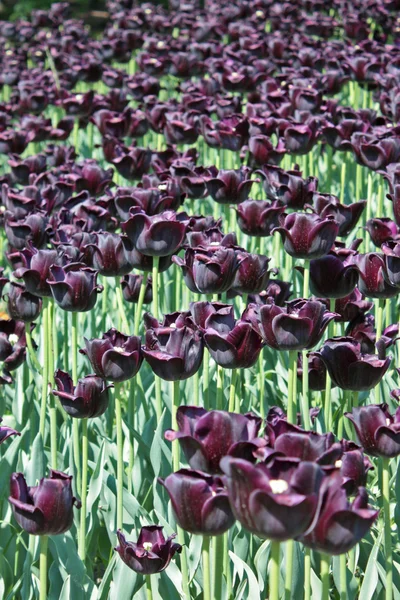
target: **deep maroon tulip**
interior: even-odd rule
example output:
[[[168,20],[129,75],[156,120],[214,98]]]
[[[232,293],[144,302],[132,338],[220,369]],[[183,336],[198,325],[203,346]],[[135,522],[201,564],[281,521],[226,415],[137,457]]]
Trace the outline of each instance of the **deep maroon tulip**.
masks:
[[[327,311],[325,305],[318,301],[298,299],[286,303],[286,307],[282,308],[272,304],[260,305],[250,304],[242,315],[242,319],[251,323],[253,327],[260,335],[267,345],[278,350],[300,350],[313,348],[320,340],[329,322],[334,319],[335,314]]]
[[[278,202],[269,203],[262,200],[258,200],[248,199],[237,206],[236,212],[237,212],[238,225],[242,232],[249,236],[266,237],[271,235],[271,231],[279,225],[279,215],[284,213],[285,209],[284,205]]]
[[[289,215],[281,215],[280,220],[281,225],[274,230],[281,234],[285,251],[295,258],[301,258],[309,260],[319,258],[325,255],[331,250],[338,232],[338,225],[334,218],[330,216],[322,220],[317,214],[293,213]]]
[[[286,425],[287,431],[283,430],[279,431],[279,424],[277,428],[279,434],[276,437],[274,444],[274,450],[283,456],[300,461],[304,461],[315,462],[322,466],[333,465],[339,460],[342,455],[342,448],[340,443],[336,442],[333,433],[319,434],[312,431],[305,431],[298,427],[294,427],[284,419],[284,428]]]
[[[242,203],[247,200],[249,194],[252,186],[256,180],[250,180],[251,170],[245,166],[237,170],[219,170],[215,178],[209,179],[206,184],[209,195],[219,204],[237,204]]]
[[[71,483],[72,477],[58,471],[50,470],[50,477],[41,479],[37,487],[29,487],[22,473],[12,473],[10,480],[10,491],[9,502],[11,503],[14,516],[19,525],[31,535],[54,535],[61,534],[69,530],[73,523],[73,506],[80,507],[80,502],[73,497]]]
[[[87,356],[96,375],[104,379],[116,382],[120,382],[128,380],[135,376],[141,365],[143,358],[140,338],[136,336],[128,336],[123,334],[112,328],[103,335],[102,339],[95,339],[87,340],[85,337],[85,348],[79,351]]]
[[[183,202],[185,196],[184,194],[169,188],[167,181],[165,184],[161,183],[157,188],[119,188],[116,193],[115,198],[115,205],[121,219],[128,220],[130,216],[129,210],[133,207],[137,207],[144,211],[146,214],[151,216],[167,210],[177,210]]]
[[[394,239],[399,236],[399,229],[395,222],[388,218],[373,218],[366,222],[366,228],[369,234],[374,245],[379,248],[381,247],[383,243],[387,242]]]
[[[384,255],[385,264],[386,268],[385,272],[386,272],[388,282],[393,286],[399,288],[400,286],[400,242],[396,241],[387,241],[382,245],[381,249]]]
[[[110,277],[115,277],[125,275],[131,271],[133,267],[130,258],[130,253],[133,248],[132,242],[125,236],[114,233],[102,232],[100,233],[94,233],[95,241],[85,246],[85,250],[91,253],[92,266],[103,276]]]
[[[50,276],[50,267],[54,264],[59,264],[58,256],[56,250],[37,250],[33,248],[28,248],[19,253],[19,256],[22,260],[23,266],[18,268],[14,273],[15,277],[23,280],[28,292],[36,296],[43,297],[48,297],[52,295],[50,286],[47,281]]]
[[[313,526],[318,515],[320,487],[324,477],[324,473],[321,467],[315,463],[298,461],[284,458],[276,458],[267,466],[263,464],[253,465],[247,461],[238,458],[226,457],[221,460],[221,467],[226,476],[229,499],[235,516],[245,528],[260,537],[280,541],[284,541],[295,538],[309,531]]]
[[[349,390],[357,392],[362,391],[368,391],[374,387],[379,383],[389,367],[392,358],[377,355],[367,354],[361,354],[361,344],[350,337],[337,337],[326,341],[319,352],[317,353],[323,360],[328,370],[330,376],[337,386],[345,390]]]
[[[184,281],[191,291],[198,293],[213,294],[222,293],[230,289],[232,286],[236,272],[240,266],[240,262],[236,250],[218,244],[204,248],[189,248],[185,251],[184,260],[175,255],[172,260],[182,269]]]
[[[367,297],[378,298],[390,298],[398,295],[398,289],[388,283],[389,277],[386,269],[386,265],[384,255],[372,252],[365,254],[361,254],[354,257],[354,261],[359,269],[359,276],[358,287],[361,293]]]
[[[207,318],[205,325],[204,339],[208,349],[215,362],[224,368],[230,369],[243,368],[249,368],[255,364],[263,346],[263,342],[258,332],[252,327],[251,323],[241,319],[235,321],[233,309],[233,306],[227,306],[218,310]]]
[[[329,298],[342,298],[349,295],[355,288],[357,284],[359,271],[357,266],[342,260],[336,256],[332,255],[327,255],[320,258],[310,261],[310,287],[312,294],[318,297]]]
[[[191,468],[197,470],[212,474],[221,474],[220,460],[227,455],[243,458],[255,462],[253,452],[263,444],[263,440],[257,437],[261,424],[261,419],[250,413],[244,415],[217,410],[206,411],[202,408],[194,406],[182,406],[178,408],[176,418],[179,431],[167,430],[164,437],[169,441],[178,440],[180,445]]]
[[[12,371],[16,369],[24,362],[26,355],[26,342],[25,323],[21,321],[9,320],[0,319],[0,359],[6,371]]]
[[[11,436],[14,435],[21,435],[21,433],[5,425],[1,425],[1,424],[3,420],[0,416],[0,444],[2,443]]]
[[[143,575],[152,575],[160,572],[166,569],[176,552],[180,553],[183,547],[173,541],[177,534],[173,534],[166,539],[162,533],[163,527],[161,526],[152,525],[142,527],[137,542],[127,542],[124,536],[120,530],[117,531],[117,535],[119,546],[115,549],[118,553],[125,564],[134,571]]]
[[[37,296],[35,296],[27,291],[24,285],[13,282],[11,281],[8,294],[6,295],[7,299],[7,311],[12,319],[22,321],[29,323],[35,321],[39,316],[42,306],[42,300]]]
[[[288,152],[295,155],[299,155],[306,154],[311,151],[317,140],[318,136],[318,127],[310,122],[310,124],[300,124],[287,127],[284,132],[285,146]]]
[[[282,160],[287,151],[284,143],[282,139],[279,139],[277,145],[275,146],[271,143],[271,139],[269,136],[261,135],[254,135],[249,138],[248,147],[251,159],[251,164],[260,165],[268,164],[273,165],[278,165]]]
[[[249,295],[248,299],[249,303],[262,304],[269,304],[273,303],[279,306],[284,306],[286,302],[290,297],[292,292],[290,288],[292,284],[276,279],[272,279],[268,284],[265,290],[255,295]]]
[[[97,276],[97,272],[90,268],[83,266],[79,263],[72,263],[63,267],[55,265],[50,267],[50,278],[47,282],[51,289],[51,292],[55,301],[63,310],[73,312],[85,312],[94,308],[97,299],[97,295],[103,290],[103,286],[96,284]]]
[[[351,413],[345,413],[345,416],[350,419],[354,426],[358,438],[365,452],[371,456],[390,458],[400,455],[400,408],[397,409],[394,416],[390,414],[387,404],[354,407]]]
[[[36,248],[41,248],[48,242],[48,218],[43,213],[35,212],[36,213],[28,214],[25,218],[15,221],[11,215],[6,215],[4,225],[4,229],[8,240],[11,246],[21,251],[29,242]]]
[[[312,199],[317,212],[321,218],[325,218],[329,216],[333,216],[339,225],[338,237],[345,237],[354,229],[360,218],[366,206],[366,201],[361,201],[347,205],[341,204],[337,197],[329,194],[319,194],[315,193]]]
[[[111,184],[113,175],[113,169],[104,169],[99,166],[95,160],[87,159],[83,164],[80,170],[80,174],[78,186],[78,191],[87,190],[93,196],[101,195],[110,184]]]
[[[335,313],[338,313],[334,320],[337,322],[348,322],[360,317],[369,311],[373,307],[373,302],[366,301],[364,297],[357,287],[349,295],[344,298],[336,299],[335,304]]]
[[[367,533],[378,516],[379,511],[372,510],[368,505],[368,495],[365,488],[360,487],[352,505],[348,501],[346,492],[342,485],[342,478],[340,472],[336,470],[327,476],[322,486],[323,496],[321,510],[314,528],[311,532],[301,537],[300,541],[312,549],[332,555],[344,554],[356,545]]]
[[[346,440],[342,440],[342,444],[344,452],[340,460],[335,465],[340,468],[340,473],[343,479],[343,484],[342,484],[348,495],[356,495],[358,487],[365,487],[367,482],[367,477],[368,471],[374,468],[368,457],[364,455],[363,451],[354,443]]]
[[[309,389],[313,391],[324,391],[326,388],[326,375],[327,371],[324,363],[320,357],[313,352],[308,354],[308,375]],[[298,359],[298,363],[297,374],[299,379],[302,380],[303,372],[303,366],[302,357],[300,353]],[[335,385],[333,382],[333,388]]]
[[[138,251],[145,255],[162,257],[174,254],[181,247],[186,231],[186,226],[176,218],[176,213],[172,211],[168,211],[152,216],[147,216],[143,211],[137,212],[131,211],[132,215],[130,219],[122,224],[123,229]]]
[[[203,358],[204,344],[200,333],[189,327],[161,327],[149,328],[146,332],[146,345],[143,351],[144,357],[149,364],[156,375],[165,380],[170,381],[177,381],[186,379],[192,376],[199,370]]]
[[[238,251],[237,255],[240,262],[239,268],[236,272],[232,287],[233,291],[246,294],[255,294],[259,293],[265,289],[268,283],[270,276],[270,272],[268,269],[268,264],[271,260],[264,255],[252,254],[246,252]]]
[[[226,490],[220,477],[212,477],[201,472],[187,469],[182,469],[170,475],[164,480],[158,480],[166,489],[169,495],[178,525],[190,533],[212,536],[220,535],[229,529],[235,522]]]
[[[315,177],[309,177],[306,179],[302,179],[300,170],[285,171],[284,169],[270,165],[264,165],[262,170],[258,171],[264,179],[263,186],[268,198],[273,201],[282,201],[288,208],[299,209],[303,209],[305,204],[310,204],[314,193],[317,189],[318,181]]]
[[[99,377],[94,375],[90,375],[78,380],[77,385],[74,387],[71,375],[59,369],[55,372],[54,379],[58,390],[53,390],[54,395],[58,397],[63,408],[71,417],[80,418],[92,418],[100,416],[106,411],[109,401],[109,395],[108,391],[111,386],[106,386],[104,380]]]
[[[121,284],[124,300],[131,303],[138,303],[139,299],[140,291],[144,276],[145,275],[135,275],[131,274],[129,275],[125,275],[121,280]],[[144,304],[148,304],[152,302],[153,295],[152,290],[152,279],[150,276],[146,276],[146,282],[144,296],[143,300]]]

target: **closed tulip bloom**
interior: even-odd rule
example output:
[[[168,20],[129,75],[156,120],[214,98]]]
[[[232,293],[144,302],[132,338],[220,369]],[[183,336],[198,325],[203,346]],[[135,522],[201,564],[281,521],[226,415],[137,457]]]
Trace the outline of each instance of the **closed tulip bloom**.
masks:
[[[357,287],[349,295],[335,300],[335,313],[338,313],[334,320],[337,322],[348,322],[360,317],[372,309],[373,303],[366,300]]]
[[[53,390],[53,394],[58,397],[63,408],[71,417],[80,418],[92,418],[100,416],[106,411],[109,401],[109,390],[111,386],[106,386],[104,380],[95,375],[90,375],[78,380],[77,385],[74,387],[71,375],[59,369],[55,372],[54,379],[58,390]]]
[[[166,539],[163,534],[161,526],[152,525],[142,527],[137,542],[128,542],[122,532],[118,530],[117,535],[119,546],[115,549],[118,553],[125,564],[134,571],[143,575],[152,575],[160,572],[166,569],[176,552],[180,553],[183,547],[173,541],[177,534],[173,534]]]
[[[361,354],[361,344],[353,338],[349,337],[337,337],[326,341],[318,353],[324,362],[331,378],[337,386],[344,390],[357,391],[368,391],[378,384],[388,369],[391,362],[391,357],[385,357],[383,352],[381,356],[372,354]]]
[[[175,381],[187,379],[196,373],[200,367],[202,362],[204,349],[204,343],[200,332],[190,327],[178,327],[164,327],[151,328],[146,331],[146,343],[143,353],[144,357],[149,364],[156,375],[165,380],[170,381]]]
[[[235,521],[228,498],[228,494],[220,477],[213,477],[201,472],[187,469],[182,469],[170,475],[164,480],[158,480],[165,488],[169,494],[176,519],[179,526],[190,533],[211,536],[220,535],[232,527]]]
[[[59,264],[57,250],[47,250],[43,249],[37,250],[33,247],[29,247],[21,252],[19,256],[23,265],[14,272],[15,277],[19,279],[23,279],[27,291],[36,296],[43,297],[49,297],[52,295],[51,288],[47,281],[50,277],[50,267],[54,264]]]
[[[27,246],[28,242],[32,243],[37,248],[41,248],[47,243],[49,230],[48,223],[48,218],[40,212],[36,211],[35,213],[29,214],[24,218],[19,220],[14,220],[12,216],[6,214],[6,218],[4,224],[4,228],[8,241],[13,248],[20,250]]]
[[[295,350],[312,349],[320,340],[329,322],[335,318],[335,314],[327,311],[325,305],[318,301],[298,299],[286,303],[286,307],[282,308],[272,304],[260,305],[250,304],[242,315],[242,319],[251,323],[253,327],[260,335],[267,345],[277,350]]]
[[[386,269],[387,279],[390,285],[400,288],[400,242],[396,241],[388,241],[383,244],[382,245],[381,249],[383,253]]]
[[[181,247],[186,233],[186,225],[177,219],[175,211],[165,211],[159,214],[152,216],[148,216],[142,211],[131,209],[131,218],[122,224],[123,229],[138,251],[143,254],[149,256],[156,256],[160,257],[172,255]]]
[[[289,299],[291,295],[291,283],[275,279],[271,279],[263,291],[258,294],[254,295],[253,294],[249,295],[248,300],[250,303],[261,304],[275,304],[282,307]]]
[[[252,186],[256,180],[251,180],[250,177],[251,172],[249,168],[241,166],[238,170],[219,170],[215,178],[211,178],[205,182],[209,194],[217,203],[224,204],[238,204],[247,200],[249,194]]]
[[[285,210],[285,206],[278,202],[269,203],[263,200],[258,200],[248,199],[237,206],[236,212],[239,227],[243,233],[250,236],[261,237],[266,237],[270,236],[273,229],[279,226],[279,215],[283,214]]]
[[[17,369],[24,362],[26,355],[26,332],[24,322],[6,319],[0,321],[0,360],[3,364],[4,369],[8,372]]]
[[[342,260],[336,256],[329,254],[318,259],[310,260],[310,288],[313,295],[324,298],[342,298],[349,295],[357,285],[359,272],[358,267],[354,264]]]
[[[315,193],[313,196],[313,203],[317,212],[321,218],[325,218],[331,215],[335,219],[339,226],[338,237],[346,237],[355,227],[359,220],[366,206],[366,201],[361,201],[354,203],[345,205],[340,203],[339,199],[335,196],[328,194],[319,194]]]
[[[388,218],[373,218],[368,220],[366,224],[366,228],[370,236],[373,243],[376,247],[381,247],[383,243],[390,241],[399,236],[399,229],[395,222]]]
[[[227,487],[233,513],[244,527],[258,536],[276,541],[284,541],[296,538],[312,529],[318,515],[320,487],[324,477],[324,472],[320,466],[312,462],[299,462],[285,458],[274,458],[269,467],[264,464],[253,465],[247,461],[238,458],[226,457],[221,460],[221,467],[226,476]]]
[[[3,420],[0,416],[0,444],[1,444],[12,435],[21,435],[19,432],[5,425],[1,425],[1,424]]]
[[[359,269],[359,276],[358,287],[361,293],[367,297],[376,298],[390,298],[398,295],[398,288],[388,283],[389,275],[387,271],[384,255],[372,252],[365,254],[361,254],[354,257],[354,261]]]
[[[280,201],[288,207],[298,210],[304,208],[304,205],[312,203],[312,198],[317,189],[318,181],[315,177],[301,178],[301,172],[297,169],[287,171],[279,167],[271,165],[264,165],[260,171],[256,171],[264,178],[263,186],[268,198],[273,201]]]
[[[387,404],[354,407],[351,413],[348,412],[344,414],[353,424],[360,443],[366,453],[373,456],[391,458],[400,455],[400,408],[397,409],[394,415],[389,412]]]
[[[86,355],[89,359],[95,374],[103,379],[115,382],[120,382],[128,380],[136,375],[143,361],[143,357],[140,337],[124,335],[113,328],[103,335],[102,339],[95,339],[87,340],[85,337],[85,349],[80,350],[81,353]]]
[[[265,289],[269,280],[271,271],[268,270],[268,264],[271,260],[264,255],[252,254],[246,252],[238,251],[238,257],[240,261],[239,267],[235,274],[235,276],[232,287],[232,290],[236,292],[248,294],[255,294],[259,293]]]
[[[169,441],[178,440],[180,445],[191,468],[197,470],[212,474],[221,474],[220,461],[226,455],[240,457],[255,463],[254,453],[261,445],[265,445],[265,441],[257,437],[261,426],[261,419],[250,413],[244,415],[217,410],[208,411],[200,407],[192,406],[182,406],[178,408],[176,418],[179,431],[167,430],[164,437]]]
[[[11,281],[7,297],[7,311],[11,318],[29,323],[36,320],[40,313],[42,306],[42,300],[37,296],[35,296],[26,290],[25,286]]]
[[[133,248],[132,242],[125,236],[114,233],[102,232],[95,234],[95,241],[85,246],[85,250],[90,252],[91,256],[92,266],[102,275],[108,277],[113,277],[125,275],[131,271],[133,267],[130,258],[130,253]]]
[[[235,321],[233,310],[233,306],[227,306],[226,308],[222,308],[208,317],[205,323],[204,339],[208,349],[215,362],[224,368],[230,369],[243,368],[249,368],[254,365],[264,344],[259,333],[252,327],[251,323],[241,319]]]
[[[367,477],[368,471],[374,468],[368,457],[363,453],[362,449],[352,442],[346,440],[342,440],[342,444],[344,452],[341,458],[335,465],[340,469],[340,473],[343,479],[342,485],[348,495],[356,495],[358,487],[365,487],[367,482]]]
[[[309,260],[320,258],[329,252],[333,245],[338,232],[338,224],[333,217],[329,216],[322,220],[318,215],[305,213],[292,213],[289,215],[281,215],[280,220],[281,225],[274,230],[280,232],[283,242],[285,251],[296,259],[300,258]]]
[[[320,357],[313,352],[309,352],[307,356],[309,389],[313,391],[324,391],[326,388],[326,377],[327,371],[324,363]],[[298,359],[297,375],[300,380],[302,380],[303,370],[303,365],[302,356],[300,353]],[[334,382],[332,387],[335,387]]]
[[[132,303],[138,303],[139,299],[140,291],[141,286],[143,281],[144,275],[138,275],[130,274],[124,276],[121,280],[121,284],[123,296],[125,301]],[[152,292],[152,279],[150,276],[146,276],[146,280],[144,297],[143,304],[148,304],[152,302],[153,295]]]
[[[97,295],[103,290],[103,286],[96,284],[97,276],[97,272],[90,268],[83,266],[79,263],[72,263],[63,267],[55,265],[50,267],[50,274],[51,278],[47,282],[51,289],[52,294],[55,301],[63,310],[71,312],[85,312],[90,310],[95,306],[97,299]]]
[[[9,500],[17,523],[28,533],[34,535],[54,535],[61,534],[69,530],[73,523],[73,506],[80,507],[80,503],[72,494],[71,481],[73,477],[51,469],[49,478],[42,478],[37,486],[29,487],[22,473],[12,473],[10,480],[10,493]]]
[[[347,552],[352,548],[367,534],[378,515],[379,511],[373,510],[368,506],[368,495],[366,489],[362,487],[358,488],[357,495],[350,505],[346,492],[342,485],[342,476],[337,469],[327,476],[323,485],[323,498],[321,510],[314,528],[311,532],[299,538],[301,542],[312,549],[332,555],[338,555]]]

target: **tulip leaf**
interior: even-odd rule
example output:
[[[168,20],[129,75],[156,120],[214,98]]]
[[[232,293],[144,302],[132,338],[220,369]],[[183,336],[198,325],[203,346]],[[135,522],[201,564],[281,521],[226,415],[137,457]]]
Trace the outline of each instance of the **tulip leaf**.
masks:
[[[229,555],[235,567],[234,571],[233,582],[235,579],[235,572],[239,576],[239,580],[242,580],[244,572],[246,573],[248,582],[248,588],[246,596],[247,598],[251,598],[253,600],[260,600],[260,591],[259,587],[258,582],[252,570],[248,564],[238,556],[231,551],[229,551]]]
[[[348,600],[355,600],[358,590],[358,581],[346,566],[346,594]],[[332,568],[335,585],[338,590],[342,589],[341,585],[340,576],[340,556],[334,556],[332,562]]]
[[[85,592],[82,586],[75,581],[70,575],[65,580],[62,588],[60,593],[59,600],[85,600],[86,596],[85,597]]]
[[[25,470],[26,474],[26,478],[28,485],[34,486],[39,480],[45,476],[46,470],[47,462],[44,451],[42,435],[39,431],[33,442],[32,447],[31,458]]]
[[[270,557],[270,548],[271,544],[270,540],[265,540],[258,549],[254,558],[254,563],[257,573],[259,586],[261,590],[265,589],[267,573],[269,557]]]
[[[142,579],[136,572],[131,569],[121,560],[116,559],[114,572],[110,592],[110,598],[134,598],[134,593],[138,591],[142,584]]]
[[[370,600],[375,597],[375,591],[378,584],[378,579],[377,558],[382,539],[383,534],[383,530],[382,528],[376,539],[373,547],[370,553],[364,576],[363,582],[360,591],[359,598],[362,598],[364,600]]]
[[[95,502],[98,498],[100,494],[102,484],[103,484],[104,463],[105,447],[105,442],[103,441],[101,445],[100,451],[96,465],[95,469],[90,479],[87,498],[87,509],[88,513],[90,513]]]

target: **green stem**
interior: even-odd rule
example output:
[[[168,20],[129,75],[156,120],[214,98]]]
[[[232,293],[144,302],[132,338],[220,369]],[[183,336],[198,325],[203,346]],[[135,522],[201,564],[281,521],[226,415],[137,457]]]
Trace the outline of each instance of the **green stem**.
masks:
[[[77,493],[81,494],[81,474],[80,451],[80,444],[79,423],[78,419],[72,419],[73,447],[73,451],[76,474],[76,479]],[[72,311],[71,316],[72,321],[71,325],[71,349],[72,375],[73,385],[76,386],[78,380],[77,365],[77,339],[78,317],[78,313]]]
[[[216,405],[216,409],[219,410],[223,410],[223,383],[224,375],[223,368],[219,365],[217,365],[217,384]]]
[[[48,355],[48,369],[49,391],[49,402],[50,424],[50,436],[51,458],[51,464],[53,469],[57,470],[57,418],[54,395],[53,395],[52,390],[54,387],[54,355],[53,332],[53,319],[54,303],[49,301],[47,314],[48,318],[48,325],[47,329],[48,337],[47,347]]]
[[[295,423],[296,419],[296,395],[297,371],[297,351],[289,351],[289,359],[288,382],[288,398],[287,415],[287,419],[289,423]]]
[[[134,437],[132,432],[135,428],[135,420],[136,402],[135,395],[136,391],[135,386],[135,379],[131,379],[130,384],[128,402],[128,413],[129,425],[132,431],[130,431],[129,436],[129,453],[128,476],[128,483],[127,487],[130,494],[132,490],[132,473],[134,465]]]
[[[82,502],[80,517],[80,532],[79,555],[82,561],[84,562],[86,558],[86,518],[87,494],[88,472],[88,421],[86,418],[82,420],[82,474],[81,497],[81,504]]]
[[[265,415],[265,379],[264,368],[263,353],[263,349],[261,349],[258,360],[258,379],[259,387],[260,409],[260,416],[264,421]]]
[[[322,583],[322,595],[321,600],[329,600],[330,596],[329,592],[330,590],[330,556],[326,554],[321,553],[321,557],[320,576]]]
[[[347,600],[347,574],[346,557],[346,553],[342,553],[339,558],[340,566],[340,600]]]
[[[384,305],[385,299],[378,299],[376,306],[376,342],[382,337],[383,323],[383,319]],[[380,388],[380,383],[379,381],[374,390],[375,394],[375,401],[378,405],[380,402],[380,395],[381,397]]]
[[[204,349],[203,368],[203,405],[206,410],[209,410],[210,406],[209,397],[209,369],[210,367],[209,362],[210,356],[207,348]]]
[[[229,551],[229,530],[223,534],[224,540],[224,547],[223,551],[224,561],[223,568],[226,579],[226,599],[229,600],[231,599],[232,591],[232,580],[230,560]]]
[[[33,366],[41,375],[43,370],[38,359],[35,351],[33,345],[31,333],[31,328],[30,330],[31,324],[26,322],[25,326],[25,330],[26,340],[29,356]]]
[[[224,539],[224,535],[219,535],[214,537],[214,592],[213,597],[215,600],[222,599],[223,564],[224,558],[223,553]]]
[[[382,495],[384,519],[384,538],[385,560],[386,570],[385,593],[385,600],[392,600],[393,594],[393,568],[392,543],[390,509],[390,458],[382,458]]]
[[[156,408],[156,412],[157,421],[158,423],[161,418],[162,414],[162,405],[161,384],[161,379],[156,375],[154,375],[155,383],[155,392]]]
[[[180,569],[182,576],[182,588],[184,597],[186,600],[190,600],[191,598],[189,590],[189,577],[187,560],[186,549],[186,543],[184,531],[181,527],[177,526],[177,536],[178,542],[182,547],[182,551],[180,557]]]
[[[285,600],[290,600],[292,595],[293,573],[293,567],[294,545],[294,540],[290,540],[286,542],[286,553],[285,576]]]
[[[203,600],[211,600],[212,596],[211,588],[210,565],[210,536],[203,536],[202,555],[203,579],[203,588],[204,592],[203,596]]]
[[[305,547],[304,550],[304,600],[311,600],[311,553],[310,548]]]
[[[48,299],[43,297],[42,324],[42,344],[43,358],[42,389],[41,403],[40,424],[39,430],[44,441],[47,407],[48,385],[49,373],[48,354],[48,350],[47,346],[48,342]]]
[[[151,575],[147,575],[145,576],[146,584],[146,596],[147,600],[152,600],[153,596],[152,594],[151,579]]]
[[[136,306],[135,316],[134,329],[134,335],[137,336],[138,334],[142,316],[142,311],[144,300],[147,281],[147,277],[144,273],[140,288],[138,302]]]
[[[153,302],[153,306],[152,310],[154,318],[158,319],[159,311],[159,298],[158,279],[159,257],[155,256],[153,258],[152,280]]]
[[[199,371],[198,371],[194,374],[193,379],[193,405],[195,406],[199,406]]]
[[[279,590],[280,568],[280,542],[272,540],[270,548],[270,561],[269,584],[269,600],[279,600]]]
[[[310,430],[311,428],[309,405],[309,387],[308,364],[307,350],[303,350],[302,353],[302,409],[303,425],[306,430]],[[308,299],[309,295],[310,264],[310,261],[306,260],[304,263],[303,288],[303,297]]]
[[[342,161],[341,174],[341,180],[340,199],[340,203],[343,204],[344,202],[345,193],[346,173],[346,165],[347,165],[346,161]]]
[[[114,394],[115,403],[116,425],[117,451],[117,482],[116,480],[117,488],[117,530],[122,529],[123,523],[123,445],[122,414],[121,391],[121,383],[115,383]]]
[[[228,410],[229,412],[233,412],[235,408],[235,395],[236,389],[237,371],[236,369],[232,369],[231,373],[231,377],[229,393],[229,403]]]
[[[47,576],[48,562],[47,558],[48,548],[48,536],[44,535],[40,537],[40,592],[39,596],[40,600],[46,600],[47,596]]]
[[[179,381],[172,381],[171,384],[172,413],[172,429],[176,430],[178,429],[177,420],[177,410],[179,406],[179,391],[180,393],[179,385]],[[179,442],[175,441],[173,444],[172,456],[173,460],[173,471],[178,471],[180,463],[180,449]]]
[[[130,330],[130,327],[126,316],[123,297],[122,290],[119,278],[115,278],[115,286],[118,309],[120,316],[121,322],[126,334],[128,334]]]

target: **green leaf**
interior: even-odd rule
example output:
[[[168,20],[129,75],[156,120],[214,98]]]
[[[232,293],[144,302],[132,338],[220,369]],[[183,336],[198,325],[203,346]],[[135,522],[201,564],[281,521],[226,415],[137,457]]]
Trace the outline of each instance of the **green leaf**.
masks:
[[[25,470],[26,474],[26,478],[28,485],[32,486],[36,485],[39,480],[44,477],[46,472],[47,462],[44,452],[43,440],[40,431],[36,436],[32,445],[32,449],[31,458]]]
[[[260,591],[256,576],[252,570],[247,563],[231,551],[229,551],[229,555],[232,561],[235,568],[233,580],[235,579],[235,570],[240,580],[242,580],[245,571],[247,577],[248,583],[247,598],[251,598],[251,600],[260,600]]]
[[[373,547],[370,553],[369,559],[367,565],[362,585],[360,591],[359,598],[363,600],[371,600],[376,597],[375,592],[378,582],[377,558],[383,534],[383,529],[382,529],[377,537]]]

